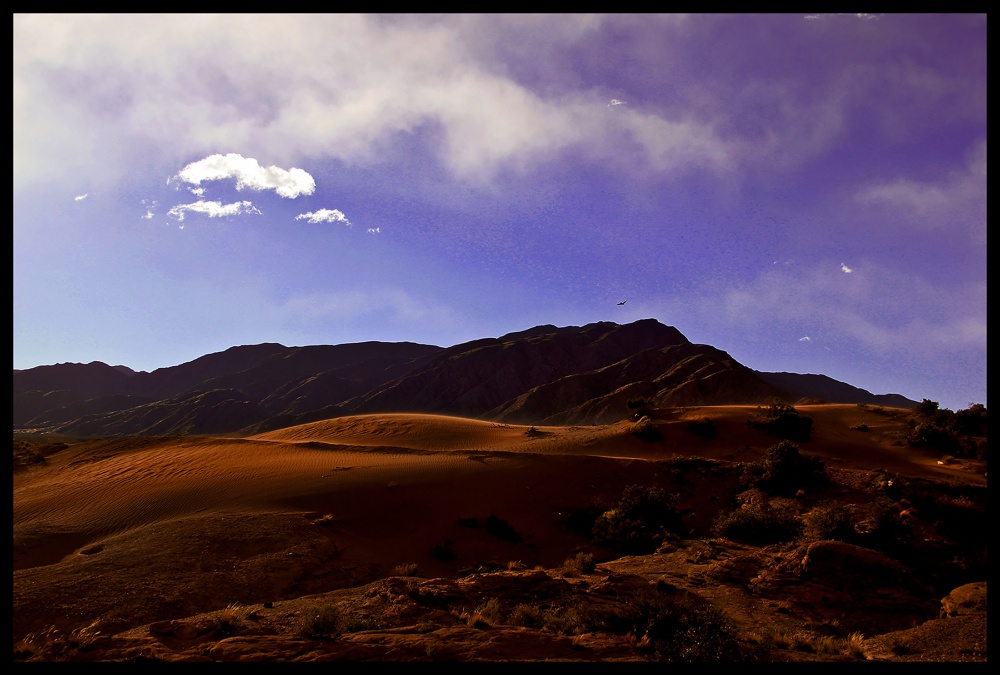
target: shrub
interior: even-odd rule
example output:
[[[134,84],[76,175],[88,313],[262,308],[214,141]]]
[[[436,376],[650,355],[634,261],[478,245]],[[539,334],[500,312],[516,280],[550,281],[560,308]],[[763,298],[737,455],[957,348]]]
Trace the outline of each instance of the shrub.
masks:
[[[377,630],[382,628],[382,623],[377,619],[373,617],[350,617],[342,622],[341,633],[352,633],[370,630]]]
[[[705,417],[696,420],[689,421],[687,426],[690,433],[706,439],[711,439],[715,437],[717,432],[717,428],[715,422],[709,418]]]
[[[508,618],[508,623],[511,625],[532,628],[541,628],[544,623],[544,614],[538,606],[525,603],[518,603],[511,611]]]
[[[971,404],[969,408],[957,411],[954,415],[952,422],[952,428],[953,432],[960,435],[977,436],[984,434],[984,428],[987,424],[987,414],[985,406],[981,404]]]
[[[769,434],[791,441],[804,442],[810,439],[813,420],[809,417],[801,416],[795,408],[789,404],[775,400],[766,407],[758,406],[756,414],[747,419],[748,424]]]
[[[850,543],[856,540],[853,514],[846,506],[836,503],[831,503],[813,508],[803,519],[805,535],[810,539],[819,540],[836,540]]]
[[[392,576],[418,577],[422,575],[421,571],[417,563],[413,562],[398,564],[392,570]]]
[[[321,640],[336,637],[342,632],[343,622],[340,612],[333,603],[325,603],[320,605],[307,608],[303,613],[303,620],[300,629],[300,634],[304,637]]]
[[[478,606],[474,612],[473,617],[484,621],[490,625],[498,625],[503,623],[503,613],[499,598],[493,597]]]
[[[859,533],[857,544],[880,551],[894,557],[904,550],[912,539],[912,530],[900,516],[900,510],[897,504],[887,497],[880,497],[866,506],[856,529]]]
[[[574,533],[584,537],[590,537],[593,532],[593,527],[597,518],[606,510],[595,504],[586,507],[576,508],[570,511],[560,522],[561,526]]]
[[[762,460],[744,465],[743,484],[758,488],[772,495],[793,495],[800,489],[824,484],[826,480],[825,466],[819,457],[801,455],[798,446],[786,440],[767,449]]]
[[[591,573],[595,571],[596,565],[593,555],[585,552],[578,552],[564,560],[564,566],[573,572],[578,573]]]
[[[485,525],[487,532],[505,541],[516,543],[520,541],[520,534],[506,521],[492,514],[487,519]]]
[[[632,419],[638,419],[644,416],[648,416],[650,414],[651,410],[650,402],[642,397],[637,399],[629,399],[627,402],[627,407],[633,411]]]
[[[649,442],[654,442],[662,440],[663,436],[659,428],[649,417],[644,415],[635,422],[630,429],[630,433],[640,439]]]
[[[635,634],[643,636],[642,642],[646,644],[657,660],[671,662],[699,663],[712,662],[733,662],[747,660],[748,655],[740,641],[738,628],[723,611],[712,605],[696,607],[688,603],[646,599],[635,604]]]
[[[454,559],[455,555],[452,549],[453,543],[450,539],[446,539],[442,544],[437,544],[431,549],[430,553],[431,557],[442,562],[446,562]]]
[[[593,536],[596,543],[627,553],[638,554],[650,553],[656,550],[665,532],[684,534],[686,530],[681,512],[673,505],[678,495],[669,495],[660,488],[631,485],[625,489],[617,506],[598,517],[594,523]]]
[[[911,427],[906,436],[906,443],[912,448],[923,448],[949,455],[962,455],[962,444],[951,431],[932,422],[919,422]]]
[[[767,503],[755,503],[745,505],[737,510],[721,515],[713,526],[716,533],[731,540],[758,545],[776,544],[792,540],[801,533],[802,523],[791,509],[771,505]]]

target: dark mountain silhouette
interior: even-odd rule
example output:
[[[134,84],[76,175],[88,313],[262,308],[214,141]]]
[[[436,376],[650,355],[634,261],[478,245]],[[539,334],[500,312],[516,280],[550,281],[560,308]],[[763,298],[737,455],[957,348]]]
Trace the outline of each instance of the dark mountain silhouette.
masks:
[[[641,397],[654,407],[766,403],[776,398],[793,403],[807,396],[833,403],[865,403],[911,408],[917,403],[896,394],[877,395],[824,376],[758,372],[747,368],[716,347],[691,343],[676,329],[649,318],[628,324],[604,322],[572,327],[540,326],[494,338],[484,338],[446,348],[431,345],[377,342],[293,347],[272,343],[235,347],[176,366],[144,372],[99,363],[44,366],[13,372],[14,429],[91,436],[199,434],[248,434],[336,416],[382,412],[420,412],[458,415],[504,422],[532,424],[581,424],[614,422],[628,414],[627,401]]]
[[[824,375],[810,374],[799,374],[784,372],[757,372],[758,376],[765,381],[787,392],[797,398],[819,398],[828,402],[849,403],[862,403],[903,408],[912,408],[918,403],[898,394],[874,394],[864,389],[857,388]]]

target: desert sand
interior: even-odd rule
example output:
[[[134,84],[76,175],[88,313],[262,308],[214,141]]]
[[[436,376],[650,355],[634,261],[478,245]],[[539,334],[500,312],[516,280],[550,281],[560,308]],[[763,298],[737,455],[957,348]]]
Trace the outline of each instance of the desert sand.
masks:
[[[752,405],[662,410],[658,421],[665,439],[651,444],[629,434],[630,421],[600,426],[530,427],[435,415],[385,414],[342,417],[245,437],[195,437],[96,439],[74,442],[39,465],[15,472],[13,505],[14,579],[13,639],[52,628],[65,632],[97,624],[102,635],[113,635],[234,605],[277,604],[385,579],[406,563],[418,566],[424,578],[460,579],[488,561],[520,571],[559,567],[574,551],[587,550],[604,559],[612,557],[563,525],[570,512],[593,503],[612,505],[627,485],[657,483],[656,462],[689,456],[724,462],[754,461],[778,441],[745,424]],[[986,485],[984,466],[941,462],[940,456],[891,443],[888,433],[901,422],[892,414],[877,414],[852,405],[799,406],[799,412],[814,419],[813,439],[800,445],[803,453],[820,456],[829,468],[883,470],[887,473]],[[720,507],[709,489],[689,494],[693,529],[706,532]],[[505,521],[518,533],[518,541],[505,541],[478,527],[492,515]],[[716,422],[719,433],[710,441],[688,432],[687,421],[708,416]],[[435,546],[448,548],[453,557],[431,555]],[[866,423],[867,433],[851,428]]]

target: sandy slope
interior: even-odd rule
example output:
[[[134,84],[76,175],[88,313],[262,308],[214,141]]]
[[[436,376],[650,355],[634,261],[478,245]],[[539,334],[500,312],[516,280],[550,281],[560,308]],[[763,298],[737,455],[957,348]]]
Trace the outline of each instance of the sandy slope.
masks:
[[[646,443],[628,434],[629,423],[583,427],[527,427],[432,415],[390,414],[345,417],[278,430],[243,439],[195,437],[97,440],[77,443],[14,477],[14,636],[53,625],[72,627],[101,616],[111,630],[223,607],[229,602],[259,602],[365,582],[386,575],[400,563],[417,562],[428,574],[455,575],[480,560],[521,561],[526,565],[556,566],[585,541],[559,525],[570,511],[599,501],[611,505],[627,484],[650,482],[654,472],[648,460],[685,456],[741,461],[756,459],[776,441],[744,424],[753,406],[678,409],[663,413],[664,442]],[[799,408],[814,419],[814,439],[802,445],[803,452],[822,455],[831,465],[877,468],[913,476],[947,477],[984,485],[985,477],[968,466],[939,464],[936,456],[892,445],[882,436],[900,421],[851,406],[825,405]],[[491,514],[508,521],[521,537],[517,542],[502,541],[481,526]],[[718,426],[718,437],[707,442],[687,431],[687,420],[710,416]],[[450,547],[455,559],[439,560],[429,554],[434,545]],[[867,434],[850,428],[862,421],[870,426]]]

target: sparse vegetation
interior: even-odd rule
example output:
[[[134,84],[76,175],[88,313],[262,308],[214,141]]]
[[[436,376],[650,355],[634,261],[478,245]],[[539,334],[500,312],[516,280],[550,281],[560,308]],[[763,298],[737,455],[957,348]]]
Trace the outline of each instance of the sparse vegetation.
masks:
[[[911,412],[911,416],[907,421],[905,440],[910,447],[934,450],[946,455],[981,460],[986,460],[985,431],[987,424],[987,410],[982,404],[970,404],[969,408],[953,412],[947,408],[942,409],[937,402],[924,398]]]
[[[307,608],[303,613],[302,623],[300,629],[300,634],[304,637],[321,640],[325,640],[335,638],[343,632],[343,620],[340,612],[335,604],[328,602]]]
[[[231,603],[215,615],[213,622],[214,628],[219,634],[226,635],[234,635],[239,633],[246,628],[246,620],[252,611],[238,603]]]
[[[498,538],[513,543],[518,543],[521,538],[520,534],[506,521],[492,514],[486,519],[485,527],[486,531]]]
[[[394,567],[391,573],[394,576],[418,577],[423,575],[417,563],[413,562],[409,562],[400,564]]]
[[[807,538],[815,540],[837,540],[847,542],[856,541],[857,537],[855,530],[855,516],[849,508],[842,504],[836,502],[832,502],[816,506],[803,517],[804,533]]]
[[[433,546],[430,552],[430,556],[435,559],[444,562],[445,562],[455,559],[455,554],[453,550],[453,543],[450,539],[446,539],[444,542]]]
[[[380,630],[383,626],[382,622],[376,618],[372,617],[360,617],[352,616],[342,620],[341,632],[346,634],[372,630]]]
[[[762,460],[745,464],[743,480],[748,487],[755,487],[773,495],[791,495],[802,489],[825,484],[827,480],[824,464],[820,458],[813,456],[805,456],[801,454],[798,446],[788,441],[784,441],[767,449]]]
[[[675,506],[677,495],[669,495],[661,488],[633,485],[626,487],[616,507],[605,512],[596,519],[592,532],[595,543],[626,553],[635,554],[650,553],[658,547],[665,533],[681,534],[686,532],[682,514]]]
[[[790,404],[775,400],[770,403],[767,407],[757,406],[757,412],[747,420],[748,424],[771,435],[788,440],[798,442],[805,442],[810,439],[813,421],[810,417],[803,416]]]
[[[711,419],[707,417],[703,417],[697,420],[693,420],[689,421],[687,427],[690,433],[703,438],[708,439],[716,438],[717,428],[715,422]]]
[[[628,408],[632,411],[631,416],[632,421],[636,421],[643,417],[650,416],[652,413],[651,403],[645,398],[637,398],[635,399],[629,399],[626,404]]]
[[[722,611],[712,605],[696,606],[687,603],[649,598],[635,604],[632,633],[641,636],[638,649],[651,653],[657,661],[692,663],[721,662],[734,662],[754,660],[754,651],[740,640],[738,627]]]
[[[648,416],[642,416],[631,426],[630,433],[640,439],[649,442],[654,442],[661,441],[663,437],[661,430]]]
[[[802,522],[794,511],[785,505],[766,502],[751,502],[735,510],[721,515],[715,522],[714,531],[719,535],[735,541],[758,545],[767,545],[790,541],[799,535],[803,527]]]
[[[40,464],[45,464],[47,456],[69,447],[67,443],[61,442],[54,442],[42,443],[23,439],[13,438],[13,468],[17,470]]]
[[[13,649],[13,655],[15,660],[27,660],[32,658],[51,659],[58,659],[71,652],[86,650],[97,640],[101,637],[102,631],[98,628],[100,620],[95,620],[89,624],[77,628],[67,633],[58,629],[54,626],[28,634],[15,642]]]
[[[596,565],[593,554],[582,552],[578,552],[564,560],[563,564],[571,573],[578,574],[588,574],[595,571]]]

